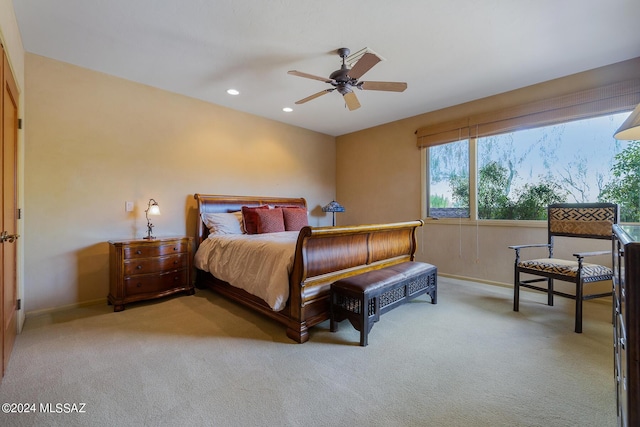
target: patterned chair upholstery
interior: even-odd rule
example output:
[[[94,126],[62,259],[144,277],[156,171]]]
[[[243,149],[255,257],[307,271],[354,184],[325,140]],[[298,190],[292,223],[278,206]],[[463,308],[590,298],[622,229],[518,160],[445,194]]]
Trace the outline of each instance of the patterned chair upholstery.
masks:
[[[585,203],[577,204],[561,203],[548,205],[548,243],[544,244],[516,245],[508,247],[515,250],[514,281],[514,300],[513,311],[519,311],[519,292],[521,286],[548,293],[548,305],[553,306],[553,299],[554,295],[570,298],[576,300],[575,315],[575,333],[582,333],[582,311],[583,301],[600,297],[611,296],[612,292],[589,294],[584,293],[584,284],[611,280],[613,275],[611,268],[601,265],[586,263],[584,259],[591,256],[607,254],[611,251],[578,252],[574,253],[575,259],[569,260],[554,258],[554,237],[558,236],[612,240],[612,226],[618,222],[618,208],[616,204],[608,203]],[[520,259],[520,250],[534,247],[547,247],[549,253],[548,258],[525,260]],[[554,289],[553,279],[575,283],[576,288],[575,295],[560,292]],[[528,280],[520,280],[521,272],[540,277]],[[537,286],[532,283],[546,282],[546,287]]]

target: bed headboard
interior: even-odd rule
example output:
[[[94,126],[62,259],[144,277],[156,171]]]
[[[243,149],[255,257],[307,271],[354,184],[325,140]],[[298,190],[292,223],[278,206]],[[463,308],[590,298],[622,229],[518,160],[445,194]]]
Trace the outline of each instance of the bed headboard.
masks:
[[[201,214],[206,213],[224,213],[240,211],[243,205],[253,207],[264,205],[277,206],[292,206],[307,207],[305,198],[266,197],[250,196],[209,195],[197,193],[193,195],[198,205],[198,210],[195,243],[197,248],[202,241],[207,238],[209,232],[201,218]]]

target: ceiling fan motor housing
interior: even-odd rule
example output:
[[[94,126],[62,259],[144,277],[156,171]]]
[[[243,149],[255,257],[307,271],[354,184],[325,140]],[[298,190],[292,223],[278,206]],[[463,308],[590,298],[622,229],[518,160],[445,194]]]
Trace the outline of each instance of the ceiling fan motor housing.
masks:
[[[341,69],[335,71],[331,74],[329,78],[332,80],[334,80],[338,83],[350,83],[356,80],[351,78],[350,78],[348,74],[350,70],[346,65],[343,65]]]

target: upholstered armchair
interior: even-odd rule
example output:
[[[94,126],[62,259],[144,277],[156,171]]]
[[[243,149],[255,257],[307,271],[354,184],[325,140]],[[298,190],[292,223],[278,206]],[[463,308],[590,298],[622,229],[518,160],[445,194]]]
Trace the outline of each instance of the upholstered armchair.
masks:
[[[567,260],[554,258],[554,238],[560,236],[578,238],[612,240],[612,226],[618,222],[618,205],[610,203],[563,203],[548,205],[548,242],[543,244],[514,245],[508,247],[515,250],[514,279],[514,298],[513,311],[519,311],[520,286],[547,293],[548,305],[553,306],[554,295],[575,299],[575,333],[582,333],[582,319],[583,301],[612,295],[611,291],[603,293],[586,294],[584,288],[586,284],[611,280],[614,272],[609,267],[585,262],[586,258],[610,253],[611,251],[573,252],[574,259]],[[521,255],[522,250],[536,247],[544,247],[548,249],[548,258],[522,260]],[[554,290],[554,280],[570,282],[575,284],[575,295]],[[533,279],[521,280],[522,273],[539,277]],[[546,288],[533,284],[538,282],[546,282]]]

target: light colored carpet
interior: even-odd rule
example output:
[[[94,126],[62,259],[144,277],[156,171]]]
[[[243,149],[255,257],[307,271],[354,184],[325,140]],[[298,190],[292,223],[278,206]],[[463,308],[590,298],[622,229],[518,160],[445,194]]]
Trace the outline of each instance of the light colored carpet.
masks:
[[[359,335],[346,320],[337,333],[330,333],[328,321],[312,329],[310,341],[300,346],[287,338],[283,327],[206,290],[183,296],[129,305],[125,311],[113,314],[111,307],[100,305],[28,318],[23,333],[18,336],[8,371],[0,387],[0,402],[35,403],[39,412],[40,404],[85,403],[85,413],[0,414],[1,426],[182,426],[542,426],[615,426],[616,420],[610,305],[594,302],[585,303],[584,334],[573,333],[573,301],[558,298],[556,307],[548,307],[542,294],[523,291],[520,313],[512,312],[512,290],[483,284],[440,278],[437,306],[425,295],[386,314],[372,327],[367,348],[358,346]]]

